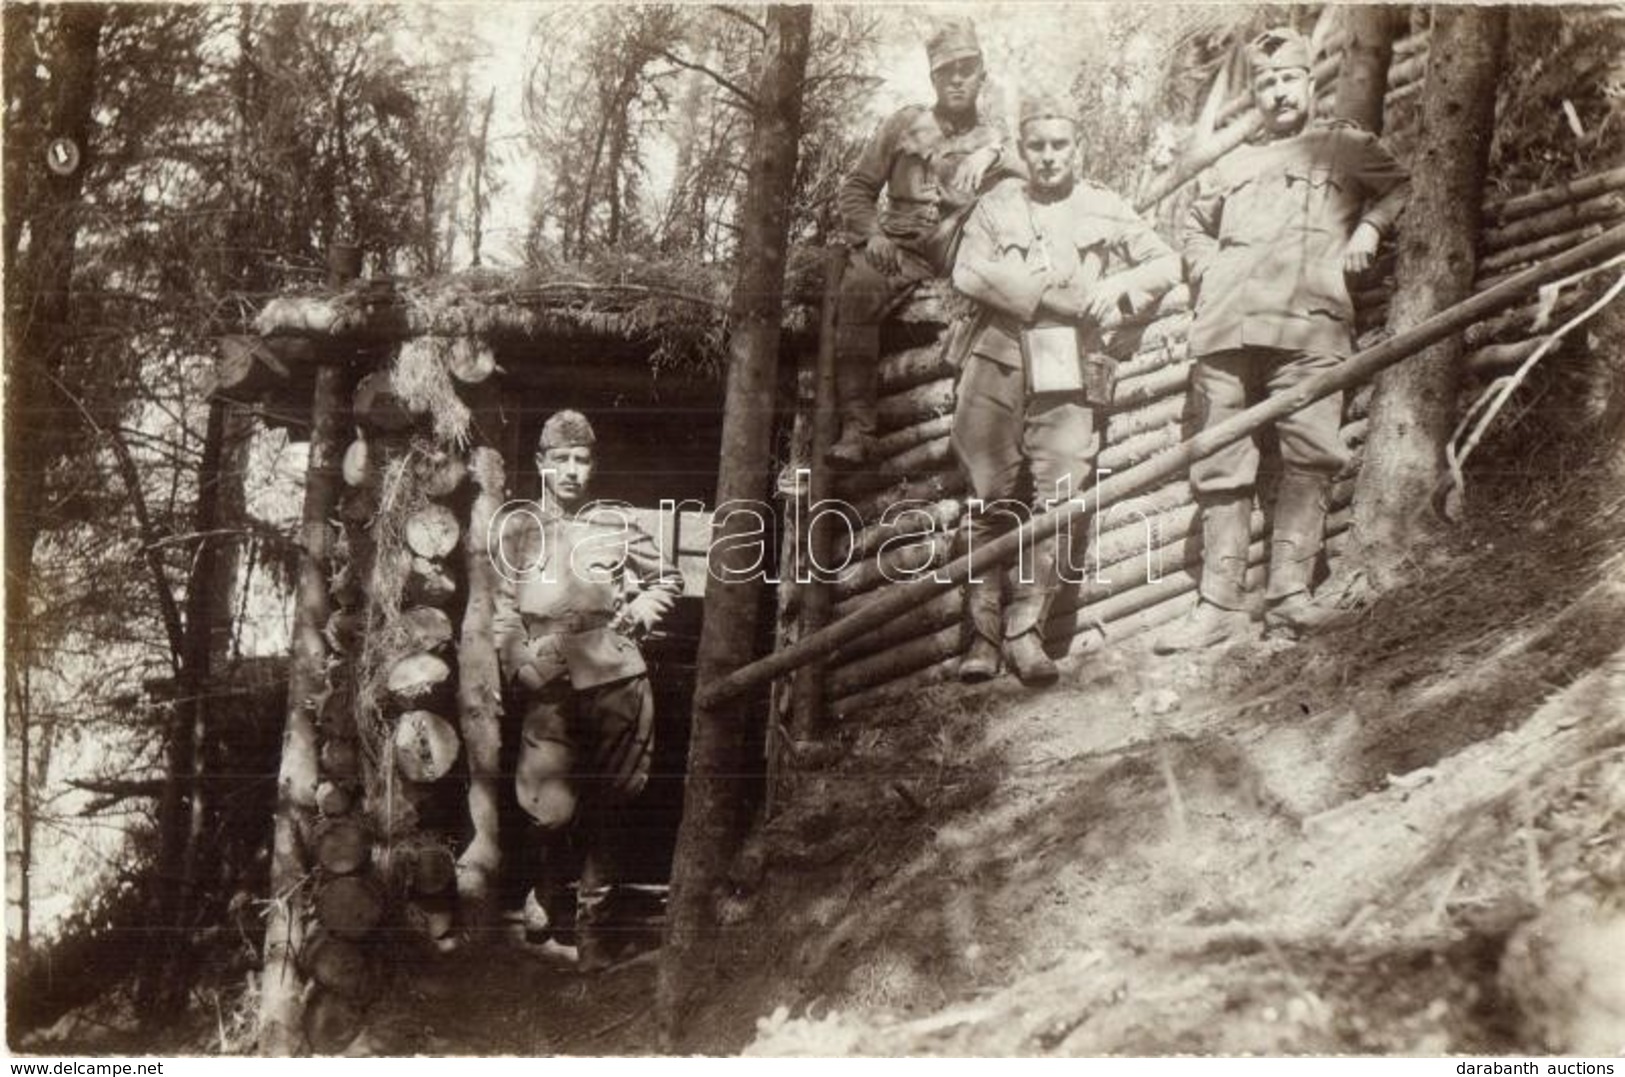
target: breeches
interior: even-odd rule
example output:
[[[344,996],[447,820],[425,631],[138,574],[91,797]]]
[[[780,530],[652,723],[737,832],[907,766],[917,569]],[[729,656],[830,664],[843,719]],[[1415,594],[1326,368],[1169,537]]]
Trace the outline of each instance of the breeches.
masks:
[[[1081,495],[1090,483],[1099,440],[1092,409],[1085,404],[1081,392],[1028,397],[1022,371],[973,355],[967,362],[959,383],[951,436],[952,447],[968,477],[972,495],[987,502],[1016,498],[1022,464],[1025,460],[1034,484],[1031,499],[1020,499],[1042,512],[1048,500],[1057,502]]]
[[[880,323],[887,308],[901,293],[923,281],[947,275],[951,267],[946,264],[948,239],[934,234],[916,241],[897,240],[900,270],[896,275],[883,274],[871,265],[861,246],[851,250],[841,283],[839,295],[836,350],[838,369],[848,382],[863,383],[868,370],[854,369],[864,365],[871,366],[878,361]]]
[[[524,715],[516,777],[516,794],[521,807],[541,826],[552,829],[566,826],[575,814],[580,798],[609,805],[636,797],[648,780],[652,756],[654,707],[651,687],[646,677],[640,676],[578,692],[561,679],[532,695]]]
[[[1344,360],[1334,355],[1296,352],[1270,348],[1244,348],[1204,356],[1195,363],[1192,375],[1192,395],[1197,411],[1197,427],[1205,431],[1268,397],[1285,392],[1311,377],[1338,366]],[[1275,423],[1283,467],[1287,470],[1330,477],[1345,467],[1349,456],[1340,436],[1342,394],[1327,396],[1283,418]],[[1193,490],[1198,494],[1219,493],[1250,488],[1255,480],[1261,454],[1256,439],[1243,439],[1193,463],[1190,475]]]

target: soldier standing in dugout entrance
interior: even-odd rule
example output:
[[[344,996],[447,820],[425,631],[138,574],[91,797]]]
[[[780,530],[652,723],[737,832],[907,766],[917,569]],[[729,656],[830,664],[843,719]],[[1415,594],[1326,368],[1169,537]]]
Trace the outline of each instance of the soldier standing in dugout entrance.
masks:
[[[1101,433],[1095,409],[1109,404],[1115,364],[1102,354],[1101,325],[1152,303],[1180,280],[1179,256],[1116,193],[1078,177],[1078,129],[1071,106],[1051,96],[1024,100],[1020,112],[1018,148],[1030,179],[1005,178],[979,201],[967,221],[953,273],[954,287],[977,303],[952,424],[952,445],[969,480],[973,500],[962,527],[972,550],[1017,524],[1011,505],[1024,464],[1033,482],[1032,512],[1042,512],[1082,493],[1090,482]],[[1003,604],[1003,570],[968,581],[966,598],[974,637],[958,671],[962,680],[975,683],[997,675],[1001,653],[1025,685],[1050,684],[1058,674],[1043,648],[1043,630],[1050,603],[1061,582],[1059,559],[1062,534],[1024,551],[1009,606]]]
[[[594,972],[615,958],[604,935],[617,841],[615,809],[638,795],[648,780],[653,747],[654,701],[637,639],[657,625],[684,589],[681,576],[629,514],[610,506],[586,506],[596,437],[586,417],[569,409],[550,416],[541,432],[536,462],[543,482],[540,500],[508,512],[491,555],[498,574],[493,625],[502,674],[523,705],[515,788],[519,804],[539,828],[541,867],[525,907],[526,938],[540,942],[561,919],[560,841],[573,821],[583,833],[587,852],[578,887],[575,918],[579,969]]]
[[[1310,122],[1314,90],[1309,43],[1290,29],[1261,34],[1249,47],[1254,102],[1262,116],[1265,141],[1239,149],[1204,180],[1188,216],[1182,241],[1195,308],[1189,347],[1194,359],[1191,393],[1200,429],[1207,429],[1344,361],[1352,349],[1353,309],[1344,276],[1369,269],[1384,235],[1391,232],[1408,194],[1408,175],[1373,135],[1346,121]],[[1329,483],[1348,461],[1339,432],[1342,396],[1334,393],[1276,423],[1283,468],[1275,503],[1264,621],[1267,636],[1293,639],[1314,623],[1308,588],[1323,542]],[[1197,609],[1153,643],[1158,654],[1211,647],[1247,631],[1250,620],[1246,571],[1259,448],[1245,439],[1192,464],[1191,485],[1201,513],[1204,554]]]
[[[911,104],[888,118],[868,144],[838,193],[837,202],[851,253],[839,293],[836,350],[837,392],[841,416],[841,434],[828,453],[831,462],[852,467],[864,463],[872,452],[882,316],[894,298],[920,281],[948,275],[957,226],[985,178],[1015,169],[1013,156],[1002,147],[1003,134],[980,117],[976,103],[986,75],[974,26],[966,19],[943,23],[926,44],[937,101],[934,108]],[[887,197],[884,211],[877,206],[883,191]]]

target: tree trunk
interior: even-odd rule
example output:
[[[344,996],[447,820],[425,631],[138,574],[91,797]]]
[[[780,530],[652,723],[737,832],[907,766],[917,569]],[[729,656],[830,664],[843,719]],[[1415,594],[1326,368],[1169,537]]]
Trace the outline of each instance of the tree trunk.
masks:
[[[761,502],[768,490],[790,201],[797,163],[802,113],[802,88],[808,54],[813,9],[803,6],[771,6],[755,123],[748,190],[742,208],[742,238],[734,306],[717,497],[719,504],[748,499]],[[736,699],[717,707],[694,707],[683,816],[675,853],[669,916],[660,968],[657,1001],[664,1038],[674,1044],[694,990],[707,979],[706,946],[714,936],[712,893],[725,868],[740,821],[740,768],[745,740],[745,711]],[[730,580],[708,586],[697,663],[697,683],[702,687],[751,660],[757,633],[759,586],[754,582]],[[725,545],[719,559],[735,569],[749,569],[750,551],[736,541]],[[744,531],[743,513],[724,520],[724,531]]]
[[[32,59],[14,54],[13,34],[27,29],[27,15],[6,9],[6,96],[16,88],[23,108],[54,92],[39,143],[14,147],[9,133],[5,169],[5,234],[6,272],[4,435],[5,604],[7,681],[19,685],[32,662],[29,632],[32,557],[48,501],[46,472],[64,444],[62,416],[73,413],[52,385],[69,344],[70,300],[83,178],[89,163],[100,37],[108,9],[102,4],[73,4],[51,12],[57,22],[47,63],[51,76],[48,84],[14,69],[14,60],[32,65]],[[31,184],[37,163],[12,157],[39,153],[51,136],[68,138],[81,150],[81,164],[65,174],[50,172]],[[21,769],[18,794],[28,797],[28,716],[8,705],[5,720]],[[26,949],[29,931],[27,885],[32,833],[21,836],[22,860],[19,869],[20,944]],[[21,245],[21,225],[28,219],[28,245],[20,265],[13,259]],[[33,121],[8,111],[7,120]],[[25,829],[32,829],[32,812],[23,820]],[[7,701],[29,703],[24,693]],[[14,193],[26,201],[11,203]]]
[[[1466,6],[1437,9],[1422,105],[1422,118],[1409,205],[1402,223],[1396,274],[1398,287],[1390,307],[1388,328],[1399,334],[1472,293],[1484,182],[1493,130],[1496,89],[1505,48],[1506,12],[1495,8]],[[1355,497],[1357,546],[1348,565],[1364,572],[1368,584],[1379,591],[1395,585],[1405,564],[1438,533],[1440,518],[1430,511],[1430,499],[1443,469],[1444,449],[1454,424],[1463,344],[1460,335],[1446,338],[1408,362],[1385,371],[1376,380],[1367,445]]]
[[[1337,118],[1351,121],[1379,136],[1383,131],[1385,99],[1394,40],[1400,29],[1399,21],[1405,14],[1403,9],[1379,5],[1352,5],[1341,12],[1347,34],[1337,80],[1335,112]]]
[[[353,391],[343,365],[329,360],[317,368],[311,413],[311,433],[302,516],[302,548],[299,564],[284,736],[280,763],[270,871],[270,903],[261,976],[258,1049],[263,1056],[286,1057],[298,1052],[304,1035],[302,977],[294,961],[304,940],[306,895],[301,894],[310,873],[310,858],[301,837],[312,832],[316,814],[316,792],[320,779],[317,724],[313,704],[326,687],[327,652],[321,632],[330,614],[328,588],[331,556],[336,536],[331,522],[342,486],[341,465]],[[345,768],[326,765],[331,776],[346,777]],[[334,269],[329,284],[342,284],[340,270]],[[331,738],[323,748],[339,750]]]
[[[315,812],[315,792],[318,784],[317,731],[310,703],[324,687],[327,655],[321,632],[329,614],[327,579],[334,534],[330,519],[338,501],[340,459],[344,448],[344,369],[330,362],[318,368],[312,415],[312,433],[302,521],[303,548],[300,559],[285,728],[279,776],[270,883],[272,901],[265,942],[259,1021],[259,1050],[262,1055],[285,1057],[298,1052],[302,1037],[300,976],[293,960],[305,934],[300,891],[311,868],[300,835],[309,832]]]

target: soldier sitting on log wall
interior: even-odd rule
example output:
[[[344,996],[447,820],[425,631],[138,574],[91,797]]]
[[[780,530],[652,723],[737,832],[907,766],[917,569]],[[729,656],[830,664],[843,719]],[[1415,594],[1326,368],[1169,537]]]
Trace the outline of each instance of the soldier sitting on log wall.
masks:
[[[837,390],[841,412],[841,434],[829,451],[830,462],[850,466],[864,463],[872,452],[882,317],[897,295],[924,280],[948,275],[959,226],[984,180],[1018,171],[1015,155],[1003,147],[1003,134],[980,117],[976,102],[986,76],[975,28],[967,19],[945,22],[926,42],[936,100],[934,109],[912,104],[886,119],[839,190],[838,206],[852,251],[840,290],[836,350]],[[887,196],[884,211],[877,205],[882,192]]]
[[[1372,134],[1344,121],[1310,123],[1313,95],[1308,41],[1289,29],[1261,34],[1250,46],[1254,104],[1262,113],[1265,142],[1240,149],[1204,179],[1188,218],[1183,242],[1194,302],[1192,395],[1203,430],[1344,361],[1352,349],[1353,308],[1344,275],[1369,269],[1383,235],[1391,230],[1408,196],[1408,174]],[[1315,619],[1308,595],[1312,573],[1322,548],[1328,487],[1348,457],[1339,435],[1343,397],[1336,393],[1302,409],[1276,424],[1283,465],[1274,511],[1264,618],[1266,633],[1293,639]],[[1194,463],[1190,474],[1203,525],[1203,565],[1198,608],[1154,644],[1160,654],[1216,646],[1249,629],[1249,597],[1245,578],[1259,449],[1246,439]]]
[[[683,590],[682,577],[630,515],[608,507],[583,509],[593,466],[594,432],[584,415],[562,410],[548,419],[541,432],[537,463],[542,479],[542,500],[510,508],[491,553],[498,571],[493,627],[504,677],[525,701],[515,785],[519,804],[540,828],[541,867],[525,909],[527,939],[541,942],[561,921],[560,839],[576,817],[587,846],[575,915],[578,969],[595,972],[616,957],[603,936],[618,837],[613,809],[641,793],[648,779],[653,747],[654,700],[636,639],[657,625]]]

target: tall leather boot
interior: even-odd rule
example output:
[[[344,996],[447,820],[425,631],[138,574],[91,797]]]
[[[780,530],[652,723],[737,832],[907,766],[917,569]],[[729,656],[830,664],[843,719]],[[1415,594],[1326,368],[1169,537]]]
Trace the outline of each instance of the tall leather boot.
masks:
[[[878,386],[879,326],[851,326],[839,330],[836,363],[836,386],[840,417],[840,435],[828,451],[827,460],[833,464],[850,467],[860,466],[872,456],[876,423],[876,401]]]
[[[1003,585],[1005,570],[1000,568],[986,570],[980,579],[966,584],[966,602],[971,632],[971,641],[959,664],[958,675],[962,683],[982,683],[998,675],[1000,660],[1000,643],[1003,633]]]
[[[576,924],[577,970],[585,975],[600,972],[614,963],[619,955],[622,939],[613,922],[612,893],[617,874],[615,850],[611,844],[613,833],[605,807],[600,804],[587,828],[585,853],[576,896]]]
[[[1326,475],[1288,470],[1281,476],[1272,529],[1270,566],[1266,595],[1265,627],[1267,635],[1276,638],[1296,639],[1309,627],[1312,618],[1305,616],[1309,606],[1309,586],[1323,543],[1330,480]]]
[[[1203,564],[1198,607],[1153,640],[1153,651],[1159,654],[1173,654],[1216,646],[1248,631],[1246,572],[1252,505],[1252,491],[1228,491],[1217,494],[1198,496],[1202,511],[1203,543]]]
[[[1053,684],[1058,678],[1058,669],[1043,649],[1043,631],[1049,609],[1059,585],[1057,540],[1053,537],[1035,544],[1032,554],[1029,579],[1018,578],[1012,589],[1012,597],[1004,618],[1004,657],[1023,684],[1032,687]]]

